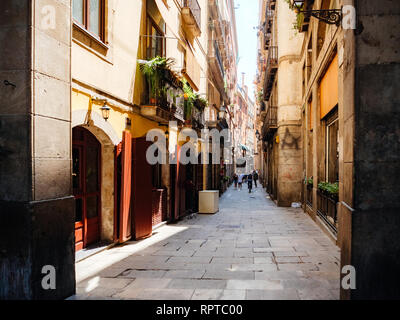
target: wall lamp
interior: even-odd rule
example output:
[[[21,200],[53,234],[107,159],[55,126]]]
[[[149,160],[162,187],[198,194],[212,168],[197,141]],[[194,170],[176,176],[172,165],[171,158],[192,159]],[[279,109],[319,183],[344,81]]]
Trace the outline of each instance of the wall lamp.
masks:
[[[103,119],[106,121],[108,120],[110,116],[110,112],[111,108],[107,106],[108,101],[104,99],[92,99],[92,102],[103,103],[103,105],[100,109],[102,114]]]
[[[263,140],[261,139],[261,135],[259,131],[257,129],[255,134],[256,136],[256,137],[258,140],[259,141]]]
[[[223,120],[225,117],[226,112],[226,108],[223,106],[219,108],[221,109],[220,110],[218,114],[219,116],[219,120]]]
[[[335,24],[336,26],[340,26],[343,17],[341,9],[316,10],[303,10],[304,6],[306,0],[290,0],[290,8],[295,10],[297,14],[298,13],[303,13],[306,17],[312,16],[328,24]]]

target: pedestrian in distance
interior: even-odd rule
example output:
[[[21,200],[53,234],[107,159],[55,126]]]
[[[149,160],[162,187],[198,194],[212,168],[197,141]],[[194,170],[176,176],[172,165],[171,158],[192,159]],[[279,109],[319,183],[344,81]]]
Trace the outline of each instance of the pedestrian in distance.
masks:
[[[242,186],[244,177],[244,174],[240,174],[238,178],[238,190],[242,190]]]
[[[238,186],[238,180],[239,178],[237,174],[235,172],[233,176],[234,186],[236,190]]]
[[[255,169],[253,172],[253,177],[255,188],[257,188],[257,182],[259,178],[258,173]]]
[[[253,192],[252,191],[253,178],[252,174],[249,174],[247,177],[247,181],[249,193]]]

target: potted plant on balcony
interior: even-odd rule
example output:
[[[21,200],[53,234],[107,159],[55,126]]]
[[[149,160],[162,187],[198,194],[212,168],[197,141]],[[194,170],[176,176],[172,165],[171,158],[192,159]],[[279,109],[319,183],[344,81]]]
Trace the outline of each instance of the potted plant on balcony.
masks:
[[[204,97],[200,97],[200,96],[196,94],[195,105],[198,110],[202,112],[208,105],[208,101]]]
[[[149,100],[150,104],[155,105],[161,99],[166,96],[166,89],[165,82],[169,77],[171,72],[170,67],[174,64],[174,60],[170,58],[160,57],[158,56],[150,60],[138,60],[142,74],[144,75],[147,81],[149,93]]]
[[[196,99],[196,95],[188,83],[185,79],[182,80],[183,86],[184,106],[185,122],[185,126],[190,127],[191,127],[192,113],[193,106]]]
[[[336,202],[338,202],[339,189],[339,185],[338,182],[334,183],[325,182],[321,182],[318,184],[318,188],[321,193],[327,197],[335,201]]]

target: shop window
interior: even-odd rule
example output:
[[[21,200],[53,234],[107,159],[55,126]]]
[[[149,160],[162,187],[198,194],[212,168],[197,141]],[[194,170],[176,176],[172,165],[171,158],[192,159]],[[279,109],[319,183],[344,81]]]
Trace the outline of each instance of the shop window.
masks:
[[[339,143],[338,139],[339,133],[339,122],[337,114],[337,105],[332,113],[328,115],[325,121],[326,127],[326,173],[326,181],[332,183],[339,181]]]
[[[73,0],[72,6],[73,16],[74,23],[78,25],[82,28],[86,30],[92,35],[93,35],[98,39],[104,42],[105,18],[105,0]]]

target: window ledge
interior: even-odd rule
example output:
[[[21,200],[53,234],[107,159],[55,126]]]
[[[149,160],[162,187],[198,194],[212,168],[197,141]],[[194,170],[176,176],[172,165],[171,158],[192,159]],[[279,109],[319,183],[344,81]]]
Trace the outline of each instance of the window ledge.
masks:
[[[99,45],[104,49],[109,50],[110,46],[105,43],[97,36],[89,31],[78,23],[74,21],[73,23],[73,27],[77,29],[90,39],[95,42]]]

